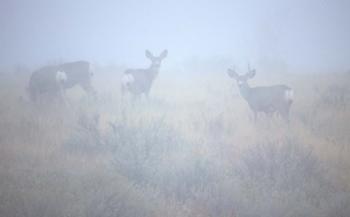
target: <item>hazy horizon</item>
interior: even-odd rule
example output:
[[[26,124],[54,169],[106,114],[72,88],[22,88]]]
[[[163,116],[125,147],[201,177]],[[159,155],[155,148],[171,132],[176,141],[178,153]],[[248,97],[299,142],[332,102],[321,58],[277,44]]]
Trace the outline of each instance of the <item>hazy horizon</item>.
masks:
[[[328,71],[342,71],[350,69],[350,34],[349,15],[350,2],[346,1],[263,1],[191,1],[73,1],[52,1],[36,0],[32,1],[2,0],[0,12],[1,40],[0,66],[12,66],[18,64],[39,66],[51,61],[71,61],[83,59],[104,64],[117,64],[137,66],[141,67],[149,63],[144,56],[144,50],[149,49],[157,54],[164,49],[170,50],[166,65],[171,66],[195,59],[206,61],[222,59],[237,65],[244,65],[250,62],[259,67],[268,64],[282,65],[292,72],[299,70]]]
[[[129,0],[0,0],[0,216],[53,217],[248,217],[350,217],[350,0],[288,0],[284,1],[232,0],[191,1]],[[84,59],[89,62],[73,62]]]

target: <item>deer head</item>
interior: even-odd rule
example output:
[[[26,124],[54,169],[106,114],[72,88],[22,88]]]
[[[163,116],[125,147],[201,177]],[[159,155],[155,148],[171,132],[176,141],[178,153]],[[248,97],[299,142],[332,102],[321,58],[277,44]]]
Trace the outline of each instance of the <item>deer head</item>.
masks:
[[[154,56],[149,50],[146,50],[145,53],[146,57],[151,60],[151,64],[150,68],[153,69],[159,69],[160,66],[163,59],[167,56],[168,52],[169,51],[165,50],[158,56]]]
[[[251,69],[249,63],[248,66],[248,72],[246,74],[242,75],[237,74],[235,70],[236,69],[228,69],[227,72],[230,77],[235,79],[236,80],[239,87],[244,86],[242,85],[247,85],[247,81],[255,76],[256,72],[256,70],[255,69]]]

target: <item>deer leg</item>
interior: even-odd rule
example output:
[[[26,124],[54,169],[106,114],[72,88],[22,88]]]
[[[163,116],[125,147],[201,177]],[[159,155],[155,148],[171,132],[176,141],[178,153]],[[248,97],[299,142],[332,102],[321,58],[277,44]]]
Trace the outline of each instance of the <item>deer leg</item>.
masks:
[[[289,119],[289,108],[287,108],[279,112],[282,118],[283,118],[288,124],[290,120]]]
[[[288,113],[284,115],[283,116],[284,119],[288,124],[290,121]]]
[[[269,118],[272,118],[274,114],[274,112],[273,111],[270,111],[266,112],[266,113]]]
[[[126,93],[126,91],[127,91],[125,86],[123,85],[121,85],[121,93],[122,97],[124,97]]]
[[[120,91],[121,95],[121,100],[122,104],[125,104],[127,100],[127,91],[125,86],[123,85],[122,85],[120,90],[121,92]]]
[[[60,91],[60,99],[63,104],[63,105],[68,106],[72,106],[71,101],[70,101],[68,97],[67,99],[66,90],[64,88]]]
[[[131,105],[133,106],[137,105],[136,104],[139,100],[141,95],[139,94],[131,94]]]
[[[146,102],[150,102],[149,91],[148,91],[144,93],[145,98]]]
[[[86,93],[86,94],[91,95],[94,100],[98,99],[97,98],[97,94],[95,90],[89,82],[83,82],[85,83],[80,83],[80,85],[82,88]]]
[[[32,102],[37,103],[38,101],[38,94],[35,92],[31,94],[30,97],[32,101]]]
[[[253,111],[254,115],[254,121],[256,124],[257,120],[257,111]]]

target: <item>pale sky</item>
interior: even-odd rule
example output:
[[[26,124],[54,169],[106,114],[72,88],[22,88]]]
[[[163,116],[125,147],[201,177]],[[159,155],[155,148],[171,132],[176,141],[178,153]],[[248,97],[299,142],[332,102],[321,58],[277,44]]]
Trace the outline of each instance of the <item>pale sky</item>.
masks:
[[[212,57],[227,58],[244,63],[249,61],[257,63],[264,61],[281,62],[296,70],[299,68],[327,70],[350,70],[350,0],[306,0],[270,1],[251,0],[245,1],[223,0],[201,1],[178,0],[171,1],[149,0],[145,1],[127,0],[100,0],[0,0],[0,65],[8,65],[19,64],[36,65],[58,60],[71,61],[83,59],[104,64],[145,64],[144,50],[149,49],[157,54],[165,48],[169,50],[168,62],[178,63],[194,57],[208,59]]]

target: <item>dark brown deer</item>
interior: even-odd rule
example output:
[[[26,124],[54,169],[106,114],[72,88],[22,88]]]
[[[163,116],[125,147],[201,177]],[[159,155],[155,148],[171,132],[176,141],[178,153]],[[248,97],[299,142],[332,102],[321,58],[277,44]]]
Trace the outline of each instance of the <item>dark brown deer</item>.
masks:
[[[64,83],[64,89],[68,89],[78,85],[88,94],[90,94],[95,95],[96,93],[91,83],[91,78],[93,74],[90,68],[90,63],[86,61],[77,61],[75,62],[70,62],[62,64],[58,66],[58,71],[61,71],[66,73],[67,77],[66,81]]]
[[[63,91],[73,87],[79,85],[89,94],[91,93],[96,94],[91,84],[91,78],[92,74],[90,71],[90,66],[89,62],[83,61],[77,61],[75,62],[71,62],[58,65],[45,66],[33,72],[30,78],[29,83],[27,90],[32,101],[36,101],[40,96],[46,95],[50,97],[56,98],[57,96],[61,96]]]
[[[124,73],[122,79],[122,93],[129,92],[136,96],[144,94],[148,96],[151,89],[153,83],[155,79],[159,73],[160,66],[163,59],[167,56],[168,52],[169,51],[165,50],[158,56],[154,56],[150,51],[146,50],[145,53],[146,57],[151,60],[151,64],[149,68],[143,69],[127,69]]]
[[[287,121],[289,121],[289,113],[291,105],[293,101],[293,90],[289,87],[285,85],[262,86],[254,87],[250,87],[247,81],[255,76],[256,72],[255,69],[250,69],[248,64],[248,73],[243,75],[239,75],[232,69],[228,69],[227,73],[230,77],[235,79],[237,82],[241,96],[245,99],[250,107],[254,114],[254,120],[256,120],[258,113],[262,112],[270,116],[277,112],[281,117]]]

